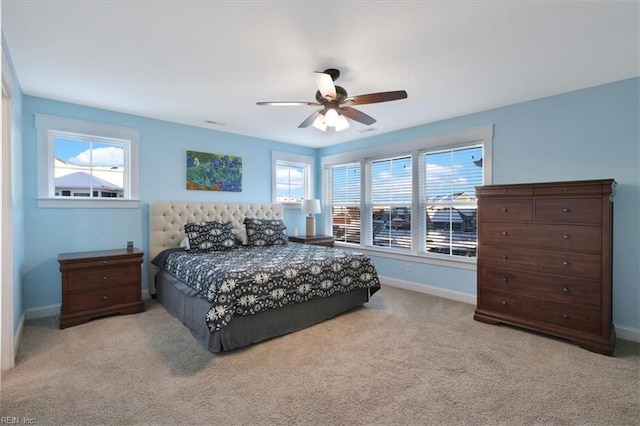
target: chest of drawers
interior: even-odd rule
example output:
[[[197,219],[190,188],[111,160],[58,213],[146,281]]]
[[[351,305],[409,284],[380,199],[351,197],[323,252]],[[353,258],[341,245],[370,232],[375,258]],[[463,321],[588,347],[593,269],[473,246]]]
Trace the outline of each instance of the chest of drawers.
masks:
[[[615,342],[615,332],[612,322],[612,283],[611,279],[613,210],[612,200],[615,183],[612,179],[601,180],[482,186],[475,189],[478,199],[478,239],[477,306],[474,319],[491,324],[504,323],[522,327],[567,339],[591,351],[612,355]]]
[[[122,249],[72,253],[63,253],[58,256],[58,260],[62,277],[62,303],[60,321],[60,328],[65,328],[83,323],[98,317],[114,314],[130,314],[144,311],[144,305],[141,296],[141,267],[143,252],[137,249],[130,250]]]

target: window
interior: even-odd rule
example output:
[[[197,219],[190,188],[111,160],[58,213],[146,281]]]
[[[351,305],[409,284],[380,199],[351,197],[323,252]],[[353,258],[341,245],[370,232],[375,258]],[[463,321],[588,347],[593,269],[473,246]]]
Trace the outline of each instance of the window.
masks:
[[[313,165],[315,160],[313,157],[272,151],[273,175],[272,179],[273,185],[273,202],[291,206],[298,209],[304,199],[314,198],[312,187]]]
[[[335,240],[346,243],[356,244],[360,244],[361,224],[361,207],[360,203],[361,195],[361,168],[359,163],[353,163],[344,165],[337,165],[329,169],[330,174],[331,224]]]
[[[372,227],[372,241],[373,246],[411,249],[411,218],[412,196],[412,173],[411,156],[404,156],[400,157],[384,159],[367,162],[370,174],[367,180],[370,185],[370,195],[368,199],[371,213]]]
[[[425,173],[421,183],[425,196],[421,205],[421,213],[424,212],[426,221],[426,233],[425,248],[427,252],[459,256],[476,257],[477,247],[477,201],[474,187],[483,184],[483,149],[482,144],[463,148],[441,151],[422,153],[420,157],[421,170]]]
[[[422,259],[426,262],[445,263],[449,261],[467,262],[477,256],[477,201],[475,195],[475,186],[491,183],[491,149],[493,133],[492,125],[480,128],[396,144],[328,156],[321,159],[325,176],[323,192],[326,204],[331,206],[331,214],[324,217],[326,229],[332,229],[337,244],[357,245],[359,249],[371,250],[382,256],[386,253],[391,257],[411,256],[409,260]],[[361,166],[365,173],[360,175]]]
[[[39,165],[38,190],[40,207],[138,207],[138,148],[139,134],[138,130],[105,125],[64,118],[36,114],[36,125],[38,132],[38,157]]]

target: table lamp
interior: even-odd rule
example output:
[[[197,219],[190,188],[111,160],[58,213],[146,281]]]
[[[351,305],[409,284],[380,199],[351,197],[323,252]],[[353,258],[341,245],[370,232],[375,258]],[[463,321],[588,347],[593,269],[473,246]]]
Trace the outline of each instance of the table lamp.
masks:
[[[301,208],[304,213],[307,214],[306,221],[306,236],[316,236],[315,215],[321,213],[320,203],[320,199],[304,199]]]

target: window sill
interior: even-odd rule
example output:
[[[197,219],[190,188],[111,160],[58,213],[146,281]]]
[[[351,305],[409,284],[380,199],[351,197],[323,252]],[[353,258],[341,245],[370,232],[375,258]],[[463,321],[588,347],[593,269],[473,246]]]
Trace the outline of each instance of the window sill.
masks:
[[[301,207],[302,203],[288,202],[280,202],[284,209],[291,210],[301,210]]]
[[[335,241],[335,247],[364,253],[368,255],[408,262],[427,264],[469,270],[477,270],[477,262],[476,258],[471,258],[461,257],[452,259],[451,256],[434,254],[416,254],[397,252],[369,247],[356,246]]]
[[[127,208],[139,208],[140,204],[140,200],[124,199],[112,199],[108,200],[102,199],[80,199],[42,198],[38,200],[38,208],[95,208],[108,209],[112,208],[116,209]]]

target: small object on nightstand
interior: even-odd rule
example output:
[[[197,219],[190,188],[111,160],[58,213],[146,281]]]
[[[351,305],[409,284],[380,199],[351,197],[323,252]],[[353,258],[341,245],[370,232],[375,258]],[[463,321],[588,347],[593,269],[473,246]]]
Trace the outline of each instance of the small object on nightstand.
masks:
[[[308,244],[313,245],[318,245],[330,247],[334,247],[334,237],[325,235],[316,235],[314,236],[290,236],[289,240],[293,242]]]
[[[133,247],[131,250],[120,249],[72,253],[59,253],[58,260],[62,277],[62,303],[60,321],[60,329],[84,323],[94,318],[118,313],[127,314],[143,312],[145,308],[141,296],[141,267],[143,252]]]
[[[128,241],[127,244],[127,251],[132,251],[133,249],[133,241]]]

